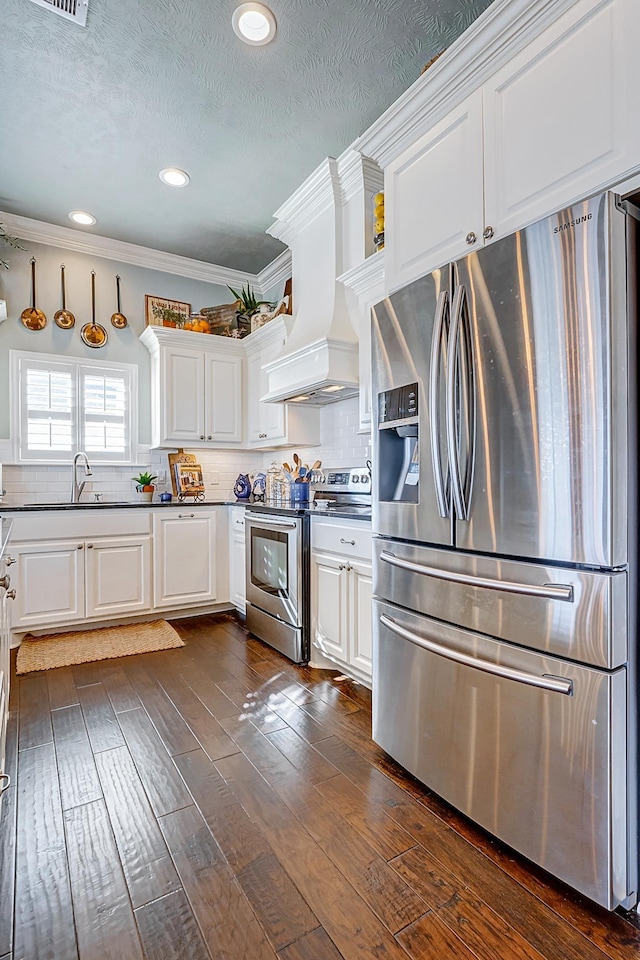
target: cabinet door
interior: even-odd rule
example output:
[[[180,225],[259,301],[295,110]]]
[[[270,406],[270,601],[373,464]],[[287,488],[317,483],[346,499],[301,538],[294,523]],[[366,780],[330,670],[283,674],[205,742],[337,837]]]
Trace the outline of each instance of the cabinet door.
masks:
[[[385,172],[385,269],[389,293],[474,248],[466,239],[475,234],[477,244],[482,243],[483,214],[482,94],[479,89],[388,166]]]
[[[167,608],[215,602],[217,593],[216,570],[216,511],[206,511],[196,508],[192,511],[186,509],[171,514],[154,516],[154,607]]]
[[[311,642],[317,650],[330,659],[337,659],[345,664],[348,656],[348,573],[346,569],[346,560],[326,554],[313,553],[311,559],[312,599],[312,619]]]
[[[246,573],[245,566],[246,560],[244,508],[231,508],[229,514],[229,586],[230,600],[238,609],[244,613],[246,606]]]
[[[268,392],[268,377],[262,366],[276,357],[282,348],[282,342],[275,342],[258,354],[254,354],[249,357],[247,366],[248,374],[247,404],[248,408],[248,440],[258,446],[268,444],[285,438],[285,405],[280,403],[269,404],[260,402],[260,398]]]
[[[230,443],[242,443],[242,359],[238,357],[218,357],[207,355],[205,359],[205,435],[207,441]]]
[[[162,373],[158,400],[161,411],[161,442],[173,441],[177,444],[198,443],[205,439],[204,406],[204,365],[202,354],[194,350],[170,347],[162,350]]]
[[[7,607],[8,601],[6,590],[2,589],[0,593],[0,774],[5,773],[6,743],[6,738],[8,710],[10,671],[9,632],[8,611]],[[0,810],[2,802],[2,791],[6,784],[5,780],[0,780]]]
[[[115,616],[121,614],[143,612],[151,608],[151,554],[149,536],[137,539],[104,539],[86,542],[86,618]]]
[[[637,92],[640,81],[640,61],[636,50],[640,26],[640,4],[635,0],[581,0],[502,69],[484,87],[486,190],[486,221],[500,234],[505,234],[622,179],[640,167],[640,103]]]
[[[372,619],[371,615],[372,597],[372,564],[354,560],[350,564],[349,576],[350,582],[349,592],[350,608],[350,639],[349,662],[360,671],[370,677],[372,673]]]
[[[75,542],[27,543],[12,547],[12,552],[17,561],[13,583],[16,588],[16,598],[12,613],[12,627],[45,627],[84,618],[84,543]]]

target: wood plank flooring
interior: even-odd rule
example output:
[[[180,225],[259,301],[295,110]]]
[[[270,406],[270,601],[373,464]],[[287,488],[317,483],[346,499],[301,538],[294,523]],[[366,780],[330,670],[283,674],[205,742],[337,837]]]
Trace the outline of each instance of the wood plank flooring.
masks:
[[[230,615],[179,620],[174,624],[187,644],[182,649],[70,667],[12,680],[7,768],[13,781],[3,800],[0,828],[0,960],[408,960],[636,960],[640,954],[638,915],[607,914],[502,846],[409,776],[370,740],[370,694],[363,686],[334,680],[335,673],[296,667],[253,637]]]

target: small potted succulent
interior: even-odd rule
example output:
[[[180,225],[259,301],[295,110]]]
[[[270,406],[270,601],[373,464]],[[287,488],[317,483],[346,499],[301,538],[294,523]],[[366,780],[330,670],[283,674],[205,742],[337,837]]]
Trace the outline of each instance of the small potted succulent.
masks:
[[[136,483],[136,489],[141,500],[149,502],[152,500],[155,489],[154,482],[157,477],[148,472],[144,472],[131,479]]]

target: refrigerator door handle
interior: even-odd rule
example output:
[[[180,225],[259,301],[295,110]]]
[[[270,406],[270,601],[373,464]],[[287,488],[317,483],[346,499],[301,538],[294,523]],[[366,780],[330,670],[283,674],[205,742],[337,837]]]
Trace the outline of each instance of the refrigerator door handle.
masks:
[[[573,602],[574,598],[573,586],[565,584],[546,584],[540,585],[498,580],[450,571],[417,563],[398,557],[388,551],[383,550],[380,555],[381,559],[387,563],[411,572],[439,579],[481,588],[497,590],[545,599]]]
[[[539,675],[531,674],[521,670],[479,659],[435,642],[417,634],[407,629],[383,613],[379,618],[380,623],[398,636],[421,648],[451,661],[500,677],[568,696],[573,696],[573,681],[564,678],[547,675]]]
[[[458,356],[461,322],[462,304],[461,287],[457,286],[453,298],[447,357],[446,418],[446,428],[453,499],[457,516],[463,519],[467,519],[466,506],[464,502],[459,460],[458,437],[459,422],[458,417]]]
[[[432,461],[436,496],[439,514],[443,518],[450,517],[450,509],[447,501],[446,488],[448,484],[448,476],[446,482],[443,474],[439,427],[441,422],[439,385],[440,377],[440,366],[444,343],[445,359],[447,353],[448,325],[446,321],[448,312],[449,301],[448,292],[443,290],[439,293],[436,309],[432,338],[430,362],[430,428]],[[445,379],[447,374],[445,366]]]
[[[457,284],[452,303],[450,333],[448,351],[447,416],[447,434],[454,500],[458,519],[469,520],[475,453],[476,416],[475,405],[475,385],[472,335],[468,314],[465,310],[466,292],[464,284]],[[460,461],[460,435],[465,425],[467,432],[466,463],[463,476]]]

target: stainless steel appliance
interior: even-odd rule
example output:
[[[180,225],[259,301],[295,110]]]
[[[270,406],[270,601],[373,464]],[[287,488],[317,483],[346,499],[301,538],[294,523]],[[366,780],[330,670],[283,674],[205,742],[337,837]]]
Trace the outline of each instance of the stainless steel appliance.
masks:
[[[373,309],[374,442],[374,739],[405,767],[461,811],[533,861],[606,907],[631,906],[638,901],[637,637],[636,616],[637,572],[636,211],[608,193],[574,206],[438,270],[392,295]]]
[[[298,664],[309,660],[309,549],[308,518],[304,510],[269,508],[260,503],[254,507],[247,507],[245,519],[246,553],[246,626],[252,632]]]
[[[309,503],[302,507],[272,506],[262,503],[249,504],[245,513],[247,629],[298,664],[308,662],[310,654],[310,563],[309,528],[310,516],[314,511],[345,516],[369,516],[371,509],[371,474],[368,467],[330,469],[314,474],[314,480],[309,485]]]

